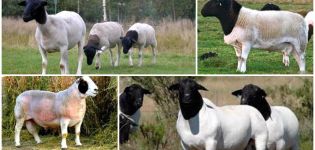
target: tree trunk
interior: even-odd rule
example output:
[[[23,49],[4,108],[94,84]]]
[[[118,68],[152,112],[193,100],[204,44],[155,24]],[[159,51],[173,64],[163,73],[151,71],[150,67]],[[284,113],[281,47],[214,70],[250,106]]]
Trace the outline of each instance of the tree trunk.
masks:
[[[107,21],[106,10],[106,0],[103,0],[103,10],[104,14],[103,15],[104,21]]]

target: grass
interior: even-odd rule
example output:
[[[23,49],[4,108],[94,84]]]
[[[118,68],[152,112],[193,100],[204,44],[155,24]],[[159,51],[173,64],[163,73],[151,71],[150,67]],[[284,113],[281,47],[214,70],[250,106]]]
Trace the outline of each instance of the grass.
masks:
[[[120,67],[112,67],[109,62],[109,53],[105,52],[101,57],[102,68],[99,70],[95,70],[94,63],[91,67],[87,65],[85,55],[83,62],[82,73],[87,74],[195,74],[195,28],[194,23],[190,20],[183,19],[174,22],[166,19],[161,21],[154,26],[156,30],[156,35],[158,43],[158,48],[157,64],[152,64],[152,54],[151,49],[148,48],[144,50],[144,61],[142,67],[138,67],[138,51],[136,48],[133,54],[134,66],[130,68],[127,55],[121,54]],[[2,61],[4,74],[41,74],[41,57],[34,37],[36,26],[35,21],[24,23],[22,19],[10,18],[3,18],[3,49],[2,53],[3,57]],[[48,63],[47,74],[59,74],[60,72],[59,66],[60,58],[60,53],[48,53]],[[76,73],[77,63],[77,48],[75,47],[69,51],[69,67],[72,74]],[[124,24],[124,29],[127,30],[130,24]],[[116,58],[117,48],[114,47],[113,51]],[[87,35],[92,24],[87,23],[88,30]]]
[[[220,24],[217,18],[211,17],[206,18],[201,16],[200,11],[203,6],[205,2],[204,0],[198,0],[198,30],[200,31],[198,34],[198,54],[199,58],[202,54],[209,52],[214,52],[218,54],[218,56],[207,59],[204,61],[198,59],[198,74],[237,74],[236,70],[237,64],[237,59],[233,47],[224,43],[223,36],[223,32]],[[255,49],[251,49],[247,63],[247,69],[246,73],[251,74],[294,74],[298,73],[299,69],[297,64],[295,60],[291,54],[290,58],[290,66],[286,68],[282,62],[282,53],[278,52],[270,52],[262,50]],[[313,9],[311,3],[300,4],[280,3],[279,6],[284,10],[296,11],[307,10]],[[309,42],[306,52],[306,70],[310,75],[313,71],[313,39],[311,39],[311,42]],[[258,3],[242,3],[244,6],[255,9],[260,9],[265,3]]]
[[[41,150],[48,150],[46,149],[55,150],[59,150],[61,146],[60,144],[61,142],[61,136],[56,136],[50,135],[40,136],[41,139],[43,143],[39,144],[36,144],[35,140],[33,138],[26,130],[22,130],[21,135],[21,148],[18,149],[29,150],[34,150],[32,149]],[[93,139],[95,138],[80,136],[82,145],[83,146],[79,147],[75,146],[75,141],[74,143],[75,135],[73,134],[69,134],[67,141],[68,149],[71,150],[83,150],[81,149],[88,150],[105,150],[116,149],[116,145],[112,144],[97,145],[97,139]],[[14,144],[14,138],[13,136],[10,138],[3,138],[2,143],[2,148],[3,150],[7,150],[16,149],[15,145]]]

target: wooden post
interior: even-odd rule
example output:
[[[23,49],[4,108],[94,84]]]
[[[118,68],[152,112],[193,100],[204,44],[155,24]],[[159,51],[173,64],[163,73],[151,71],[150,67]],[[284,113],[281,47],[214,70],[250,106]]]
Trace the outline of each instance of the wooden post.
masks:
[[[103,8],[104,14],[103,15],[104,21],[107,21],[106,8],[106,0],[103,0]]]

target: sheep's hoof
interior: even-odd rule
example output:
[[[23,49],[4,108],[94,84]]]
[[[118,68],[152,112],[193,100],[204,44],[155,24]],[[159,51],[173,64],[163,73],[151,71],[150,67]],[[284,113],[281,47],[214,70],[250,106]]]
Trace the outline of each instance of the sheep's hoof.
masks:
[[[95,67],[97,71],[98,70],[101,68],[98,66]]]
[[[16,145],[16,148],[21,148],[21,145]]]
[[[67,148],[61,148],[61,150],[67,150]]]
[[[83,145],[81,144],[76,144],[76,147],[81,147]]]

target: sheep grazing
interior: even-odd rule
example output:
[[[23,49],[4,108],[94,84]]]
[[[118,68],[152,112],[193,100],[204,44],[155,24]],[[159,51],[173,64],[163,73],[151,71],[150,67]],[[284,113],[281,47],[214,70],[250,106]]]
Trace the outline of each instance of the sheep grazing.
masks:
[[[254,108],[250,106],[237,105],[233,106],[226,106],[220,107],[216,106],[211,102],[201,96],[198,90],[207,90],[206,88],[191,79],[184,79],[170,86],[168,90],[176,90],[179,94],[179,102],[180,108],[176,125],[177,131],[181,139],[181,145],[184,150],[191,149],[221,150],[231,149],[236,150],[242,150],[246,148],[251,139],[254,139],[256,148],[258,150],[266,150],[267,140],[267,129],[265,121],[262,115]]]
[[[15,117],[16,121],[15,130],[15,143],[16,147],[20,147],[20,133],[25,121],[27,129],[33,136],[36,142],[41,143],[36,127],[39,126],[46,128],[61,128],[62,137],[61,148],[63,149],[67,148],[66,140],[68,133],[67,128],[74,126],[76,135],[75,142],[77,146],[81,146],[80,137],[80,129],[82,124],[86,109],[86,97],[91,96],[93,97],[97,95],[98,91],[97,85],[87,76],[84,76],[79,78],[66,90],[55,93],[47,91],[33,90],[26,91],[20,94],[16,99],[16,104],[14,110]]]
[[[245,105],[249,105],[255,107],[265,118],[268,130],[268,143],[267,145],[269,150],[281,150],[286,149],[297,150],[299,149],[298,134],[299,124],[298,120],[296,116],[289,108],[281,106],[270,106],[265,98],[267,95],[264,90],[259,87],[255,85],[249,84],[250,85],[245,85],[243,89],[237,90],[232,93],[234,95],[241,98],[240,104]]]
[[[309,11],[305,17],[305,21],[306,21],[309,28],[308,35],[308,40],[310,40],[313,34],[313,24],[315,19],[315,15],[314,11],[310,11],[310,13]]]
[[[123,132],[120,132],[119,139],[121,139],[120,142],[121,143],[128,141],[129,137],[129,130],[131,131],[135,131],[140,119],[140,109],[142,106],[143,102],[143,98],[145,94],[151,94],[148,90],[141,87],[140,85],[136,84],[132,84],[124,89],[124,92],[120,95],[119,99],[120,113],[120,125],[119,129]],[[129,123],[129,127],[124,125]]]
[[[77,74],[81,74],[82,63],[83,59],[83,48],[86,29],[85,24],[82,18],[77,13],[68,11],[63,11],[54,15],[48,15],[45,9],[47,2],[42,0],[27,0],[19,3],[20,6],[25,6],[23,17],[24,22],[28,22],[32,20],[36,20],[37,26],[35,36],[39,49],[40,53],[42,57],[42,74],[46,74],[46,70],[48,62],[47,57],[47,53],[50,53],[60,51],[61,55],[60,65],[60,69],[62,74],[69,74],[68,59],[68,50],[72,48],[77,44],[78,46],[78,63]]]
[[[305,52],[307,44],[307,35],[308,27],[303,17],[298,14],[286,11],[261,11],[249,9],[244,7],[234,0],[209,0],[204,6],[201,11],[203,17],[213,16],[219,19],[224,32],[224,42],[234,47],[238,61],[237,71],[246,72],[246,62],[251,48],[258,48],[270,51],[281,51],[287,56],[292,52],[299,66],[300,73],[305,73]],[[288,67],[289,64],[288,57],[285,57],[284,62]]]
[[[96,69],[100,69],[101,65],[100,61],[100,57],[101,53],[107,49],[109,50],[110,56],[110,62],[112,66],[118,66],[119,64],[120,56],[121,42],[120,37],[123,36],[124,32],[122,27],[119,23],[115,22],[105,22],[101,23],[98,23],[94,24],[90,32],[88,41],[87,45],[83,47],[86,56],[87,58],[87,65],[91,65],[96,54]],[[115,63],[112,57],[112,53],[111,48],[113,48],[117,46],[118,47],[117,54],[117,58]]]
[[[154,28],[151,26],[147,24],[141,23],[136,23],[130,27],[125,36],[126,37],[121,37],[123,48],[123,53],[126,54],[129,52],[129,65],[133,66],[132,55],[132,47],[134,48],[138,48],[139,50],[139,62],[138,66],[140,66],[142,65],[143,57],[143,49],[149,47],[147,46],[151,46],[153,55],[153,61],[154,65],[156,62],[156,58],[157,52],[156,48],[157,46],[157,42]]]
[[[261,11],[275,10],[281,10],[281,8],[280,7],[276,5],[271,3],[268,3],[264,5],[261,9]]]

